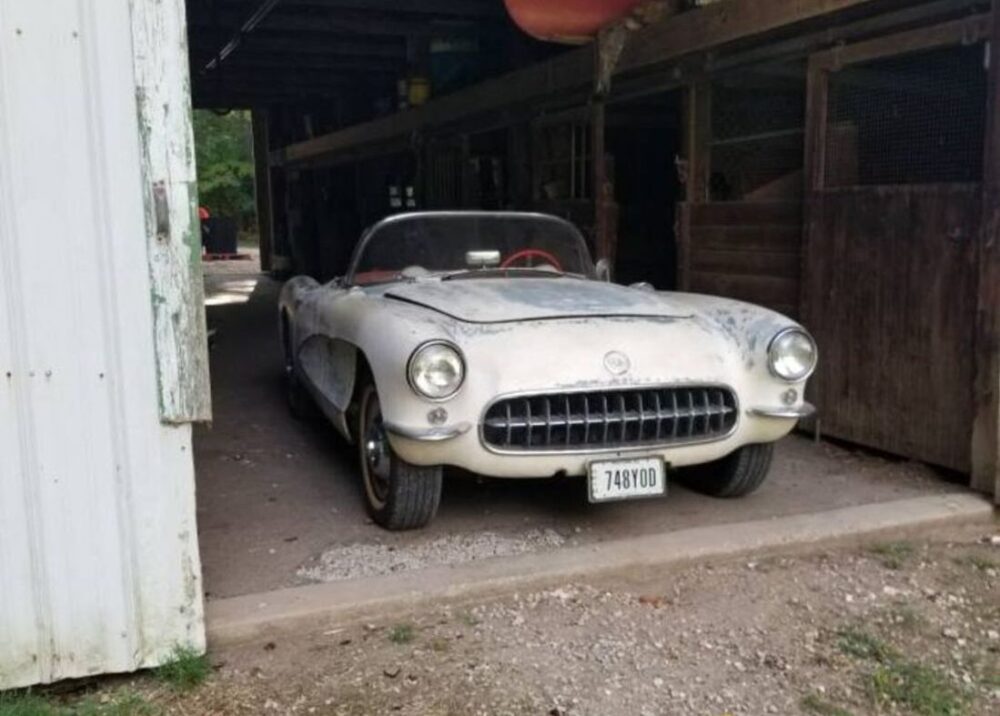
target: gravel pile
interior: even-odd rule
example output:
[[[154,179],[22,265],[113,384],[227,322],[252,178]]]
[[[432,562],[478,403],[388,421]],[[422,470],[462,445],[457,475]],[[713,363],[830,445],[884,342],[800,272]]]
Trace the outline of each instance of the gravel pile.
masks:
[[[400,546],[370,543],[336,546],[326,551],[316,559],[297,570],[297,576],[302,580],[317,583],[385,575],[437,566],[449,566],[498,557],[506,557],[558,548],[567,542],[564,537],[552,529],[532,529],[513,535],[505,535],[493,532],[484,532],[450,535],[422,542],[406,543]]]

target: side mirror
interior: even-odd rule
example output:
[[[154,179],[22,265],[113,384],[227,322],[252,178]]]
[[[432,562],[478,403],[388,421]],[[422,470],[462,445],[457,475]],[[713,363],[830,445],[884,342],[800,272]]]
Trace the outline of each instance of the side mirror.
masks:
[[[598,281],[611,282],[611,267],[610,263],[607,259],[602,258],[595,264],[595,272]]]

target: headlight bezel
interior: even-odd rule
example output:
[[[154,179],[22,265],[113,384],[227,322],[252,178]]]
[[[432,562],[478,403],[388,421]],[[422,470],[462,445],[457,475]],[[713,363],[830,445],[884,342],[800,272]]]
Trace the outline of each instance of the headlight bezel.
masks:
[[[461,391],[465,384],[467,376],[467,366],[464,354],[458,346],[448,340],[436,339],[423,342],[417,346],[411,354],[406,364],[406,380],[414,394],[423,399],[435,403],[442,403],[451,400]],[[446,395],[437,396],[428,394],[420,389],[414,375],[415,364],[423,352],[434,347],[443,347],[451,351],[457,359],[460,370],[460,376],[456,386]]]
[[[814,374],[817,368],[819,360],[819,350],[816,341],[808,331],[798,326],[790,326],[780,331],[772,337],[767,350],[767,363],[770,374],[774,377],[788,384],[798,384],[809,380]],[[790,334],[797,334],[802,336],[812,345],[812,364],[807,372],[800,377],[789,377],[781,374],[776,367],[776,356],[775,351],[779,342]]]

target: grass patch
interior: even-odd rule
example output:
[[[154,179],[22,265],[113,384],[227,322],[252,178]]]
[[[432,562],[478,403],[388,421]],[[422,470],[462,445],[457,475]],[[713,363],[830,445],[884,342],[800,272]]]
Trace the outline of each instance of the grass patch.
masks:
[[[172,652],[169,660],[154,671],[154,675],[161,681],[180,691],[188,691],[201,685],[208,677],[211,671],[211,667],[207,656],[200,654],[190,647],[178,646]]]
[[[877,557],[882,565],[888,569],[897,570],[901,569],[909,558],[914,554],[915,548],[911,543],[903,541],[893,542],[877,543],[869,547],[868,552]]]
[[[893,661],[879,666],[867,679],[867,692],[879,709],[893,706],[902,707],[904,712],[925,716],[961,716],[967,712],[967,696],[952,684],[946,676],[931,668],[907,661]]]
[[[924,624],[924,619],[915,609],[908,605],[901,603],[896,603],[887,608],[885,613],[888,620],[894,627],[899,627],[909,631],[915,631]]]
[[[58,713],[50,702],[43,698],[28,692],[7,692],[0,694],[0,716],[53,716]]]
[[[389,641],[398,645],[404,645],[413,642],[416,637],[416,631],[412,624],[398,624],[390,629],[388,636]]]
[[[802,699],[800,703],[803,710],[809,713],[819,716],[852,716],[851,712],[832,703],[826,700],[818,694],[809,694]]]
[[[954,562],[959,565],[970,567],[979,571],[983,571],[1000,569],[1000,564],[988,557],[974,554],[970,554],[955,559]]]
[[[855,628],[845,628],[838,632],[837,648],[844,654],[855,658],[876,661],[882,663],[890,661],[896,657],[896,653],[889,645],[872,635]]]
[[[57,704],[53,700],[27,692],[0,694],[0,716],[154,716],[161,711],[134,692],[123,692],[108,696],[101,700],[90,698],[71,704]]]

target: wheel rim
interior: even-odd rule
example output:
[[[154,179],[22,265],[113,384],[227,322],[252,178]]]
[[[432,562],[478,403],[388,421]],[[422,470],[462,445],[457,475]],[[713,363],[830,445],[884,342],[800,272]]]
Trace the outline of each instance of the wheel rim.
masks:
[[[376,394],[373,390],[368,396],[365,412],[364,430],[361,448],[366,490],[371,501],[379,509],[385,505],[389,490],[392,454],[381,413],[379,402]]]

